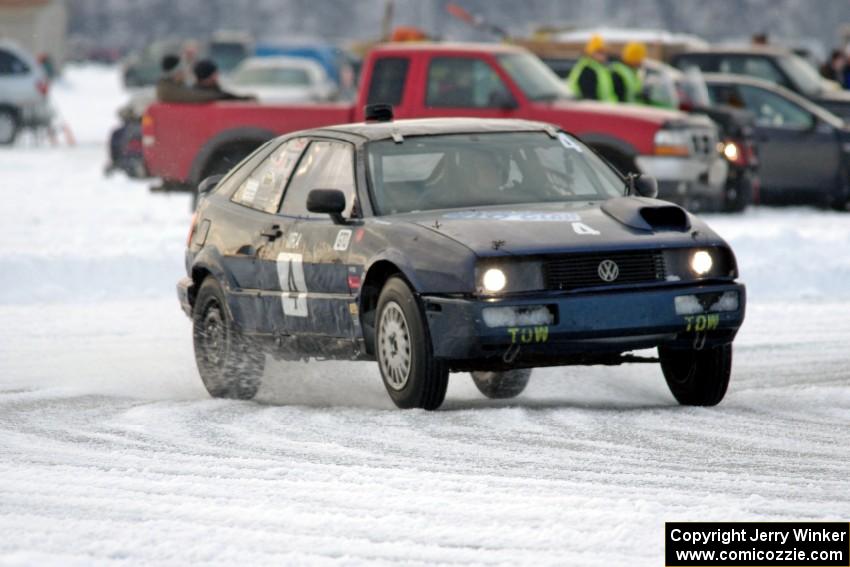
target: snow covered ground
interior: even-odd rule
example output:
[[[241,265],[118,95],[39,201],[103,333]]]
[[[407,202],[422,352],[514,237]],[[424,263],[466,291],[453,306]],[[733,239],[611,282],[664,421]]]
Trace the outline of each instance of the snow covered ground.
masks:
[[[0,153],[3,200],[0,221],[0,565],[176,564],[199,561],[217,564],[407,564],[661,565],[665,520],[850,519],[850,216],[804,209],[753,210],[742,216],[715,216],[709,220],[734,245],[750,296],[748,318],[736,344],[733,382],[724,404],[712,409],[677,408],[655,365],[537,370],[525,395],[508,403],[483,400],[466,375],[453,376],[444,410],[432,413],[393,410],[373,364],[276,364],[270,369],[258,403],[212,400],[205,394],[193,364],[189,322],[178,308],[175,293],[189,217],[188,196],[150,195],[144,183],[102,176],[105,136],[123,96],[114,71],[97,68],[72,69],[55,94],[62,113],[81,141],[74,149],[39,147],[28,141]]]

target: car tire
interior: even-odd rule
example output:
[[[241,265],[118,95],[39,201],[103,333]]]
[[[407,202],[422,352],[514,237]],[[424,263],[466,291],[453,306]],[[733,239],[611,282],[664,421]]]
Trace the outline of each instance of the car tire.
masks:
[[[839,181],[836,192],[831,197],[829,200],[829,204],[832,209],[837,211],[844,212],[848,211],[848,204],[850,204],[850,172],[847,167],[842,167],[839,173]]]
[[[16,114],[10,109],[5,108],[0,110],[0,145],[12,145],[15,141],[20,127]]]
[[[475,371],[471,372],[472,379],[479,391],[488,398],[493,399],[507,399],[516,397],[523,392],[529,381],[531,374],[531,369],[514,369],[512,370],[498,372],[494,371]]]
[[[443,403],[448,383],[448,367],[444,362],[434,357],[431,341],[423,314],[416,297],[403,279],[393,276],[385,283],[378,300],[376,323],[375,352],[381,375],[388,393],[397,407],[405,409],[412,408],[435,410]]]
[[[725,397],[731,374],[732,352],[732,344],[721,346],[702,350],[678,349],[659,347],[659,355],[662,371],[671,392],[679,404],[691,406],[715,406]]]
[[[263,352],[244,337],[236,327],[228,309],[223,289],[215,278],[207,277],[202,283],[193,307],[193,335],[195,356],[198,370],[205,387],[211,396],[218,398],[226,398],[248,400],[255,396],[261,383],[265,362],[265,356]]]

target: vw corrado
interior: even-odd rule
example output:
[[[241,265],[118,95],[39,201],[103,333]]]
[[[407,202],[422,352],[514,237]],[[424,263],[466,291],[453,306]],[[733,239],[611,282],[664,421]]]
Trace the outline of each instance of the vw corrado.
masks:
[[[492,398],[510,398],[523,391],[533,367],[658,362],[673,394],[681,405],[715,405],[723,398],[730,378],[732,342],[744,318],[745,297],[731,249],[707,225],[677,206],[656,199],[652,178],[623,177],[576,138],[547,124],[516,120],[440,119],[393,121],[389,119],[299,132],[269,141],[222,178],[207,178],[198,189],[203,194],[192,223],[186,259],[188,276],[177,284],[182,307],[193,320],[195,353],[200,375],[211,396],[249,399],[258,391],[266,358],[376,360],[389,395],[398,407],[436,409],[444,401],[449,371],[469,371],[482,394]],[[632,355],[631,350],[658,348],[658,358]]]

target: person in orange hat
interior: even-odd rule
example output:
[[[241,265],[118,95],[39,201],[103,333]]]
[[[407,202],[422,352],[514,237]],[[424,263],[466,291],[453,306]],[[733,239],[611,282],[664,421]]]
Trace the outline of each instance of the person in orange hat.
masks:
[[[601,36],[594,34],[588,41],[585,46],[584,54],[573,68],[566,80],[567,84],[576,96],[586,99],[593,99],[606,102],[618,102],[614,89],[611,73],[607,66],[608,59],[604,41]]]
[[[646,57],[647,49],[643,43],[637,42],[629,42],[624,47],[622,53],[622,61],[615,61],[610,64],[614,90],[619,101],[629,103],[643,103],[643,88],[641,76],[643,63]]]

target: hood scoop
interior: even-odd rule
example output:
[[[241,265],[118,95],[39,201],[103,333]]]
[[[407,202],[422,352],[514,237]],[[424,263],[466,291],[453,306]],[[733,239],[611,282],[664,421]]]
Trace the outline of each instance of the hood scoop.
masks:
[[[602,211],[621,223],[634,229],[653,232],[660,231],[688,231],[691,227],[690,219],[686,211],[680,207],[660,200],[638,197],[621,197],[605,201],[601,206]]]

